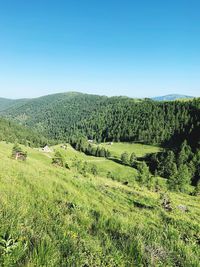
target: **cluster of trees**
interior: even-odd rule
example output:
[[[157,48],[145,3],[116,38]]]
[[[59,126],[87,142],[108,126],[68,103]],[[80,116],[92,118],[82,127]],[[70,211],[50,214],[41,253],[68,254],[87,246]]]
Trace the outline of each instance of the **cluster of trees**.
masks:
[[[129,157],[129,154],[126,152],[125,152],[121,154],[121,160],[122,164],[127,165],[129,165],[133,167],[135,165],[136,155],[133,151]]]
[[[47,143],[47,139],[40,134],[36,133],[32,130],[24,126],[19,125],[16,123],[10,121],[3,118],[0,118],[0,141],[5,141],[11,143],[19,143],[25,145],[25,146],[36,147],[42,146],[46,144]]]
[[[75,167],[77,169],[78,173],[84,176],[85,177],[89,176],[87,175],[89,174],[93,174],[91,175],[97,176],[99,174],[97,166],[95,164],[91,164],[85,161],[80,160],[76,158],[74,158],[72,163],[72,167]]]
[[[186,192],[191,184],[196,186],[194,193],[196,195],[200,194],[200,150],[198,149],[193,151],[189,144],[185,140],[178,149],[171,150],[167,149],[162,152],[157,153],[149,155],[145,158],[145,161],[139,162],[134,152],[130,156],[127,152],[121,153],[121,160],[122,164],[131,166],[137,168],[138,172],[138,176],[137,181],[141,184],[151,188],[156,182],[155,177],[159,176],[167,178],[167,185],[170,190]],[[147,167],[146,161],[149,165]],[[150,174],[153,173],[154,175]]]
[[[77,151],[84,152],[85,154],[94,156],[99,157],[104,157],[109,158],[111,155],[109,150],[104,148],[105,147],[90,144],[87,139],[83,138],[79,138],[79,139],[76,140],[76,139],[71,140],[71,144]]]
[[[7,110],[4,115],[14,118],[22,123],[36,128],[40,131],[48,135],[50,139],[61,141],[70,141],[73,137],[85,136],[86,138],[96,140],[97,142],[108,141],[133,141],[142,142],[150,144],[169,144],[173,146],[184,141],[185,138],[192,147],[196,146],[199,141],[199,134],[200,126],[199,122],[200,114],[200,99],[196,99],[188,101],[157,102],[148,99],[142,100],[136,100],[125,97],[112,97],[110,98],[102,96],[88,95],[76,93],[70,93],[66,94],[58,94],[44,97],[33,100],[15,109]]]
[[[189,145],[186,140],[181,144],[179,149],[170,150],[166,150],[160,153],[154,154],[149,157],[148,160],[151,169],[154,173],[159,175],[168,179],[168,184],[170,189],[178,191],[186,191],[189,184],[197,185],[200,180],[200,150],[198,149],[194,151],[192,149]]]

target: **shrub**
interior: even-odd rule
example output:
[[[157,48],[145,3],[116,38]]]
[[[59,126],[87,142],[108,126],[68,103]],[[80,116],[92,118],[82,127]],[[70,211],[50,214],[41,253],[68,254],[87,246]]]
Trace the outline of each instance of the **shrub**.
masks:
[[[52,160],[52,164],[62,167],[64,167],[65,163],[64,165],[64,159],[62,155],[59,151],[56,151],[54,156]]]

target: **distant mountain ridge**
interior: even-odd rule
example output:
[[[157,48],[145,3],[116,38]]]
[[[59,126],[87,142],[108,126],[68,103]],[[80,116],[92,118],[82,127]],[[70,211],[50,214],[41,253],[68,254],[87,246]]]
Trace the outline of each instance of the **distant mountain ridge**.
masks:
[[[111,96],[109,97],[104,95],[90,94],[80,92],[72,91],[67,91],[67,92],[51,94],[46,95],[34,98],[27,98],[13,99],[0,97],[0,111],[4,110],[13,106],[17,103],[18,105],[23,104],[24,104],[29,101],[34,100],[45,98],[51,98],[63,96],[63,97],[68,96],[68,97],[71,96],[71,97],[79,95],[87,95],[103,97],[111,98],[116,97],[124,98],[128,98],[136,100],[142,100],[147,98],[141,98],[125,96]],[[178,94],[169,94],[167,95],[151,97],[149,98],[156,101],[171,101],[181,99],[189,99],[196,98],[193,96]]]
[[[31,100],[29,99],[13,99],[1,98],[0,96],[0,112],[4,111],[8,109],[20,107],[21,106]]]
[[[151,98],[152,100],[159,101],[172,101],[180,99],[191,99],[195,97],[193,96],[184,95],[178,94],[171,94],[167,95],[161,96]]]

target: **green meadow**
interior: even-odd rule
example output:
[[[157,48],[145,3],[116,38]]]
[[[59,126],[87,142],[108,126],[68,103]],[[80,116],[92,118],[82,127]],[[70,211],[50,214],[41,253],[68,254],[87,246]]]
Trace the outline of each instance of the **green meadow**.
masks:
[[[76,151],[68,145],[66,151],[58,146],[52,148],[60,151],[69,165],[69,169],[54,166],[51,162],[54,153],[44,153],[36,149],[23,147],[28,153],[27,161],[23,162],[14,160],[10,157],[13,144],[8,144],[0,142],[0,266],[10,267],[14,266],[41,267],[39,266],[57,267],[115,266],[123,267],[146,266],[191,266],[196,267],[200,266],[200,198],[180,193],[167,192],[172,208],[171,212],[162,207],[162,196],[165,192],[165,187],[151,191],[144,187],[140,187],[135,180],[137,173],[135,169],[122,165],[107,159],[92,157]],[[138,157],[148,153],[160,148],[133,144],[115,144],[110,147],[117,157],[122,151],[132,152],[132,148]],[[181,210],[178,205],[187,206],[187,211]],[[94,166],[98,171],[94,174],[90,171]],[[126,181],[130,182],[126,185],[122,184]]]
[[[102,146],[110,151],[112,156],[117,158],[121,158],[120,157],[122,153],[126,152],[130,154],[134,152],[137,157],[142,157],[150,153],[156,153],[162,150],[161,149],[161,148],[157,146],[152,146],[143,144],[133,143],[118,142],[114,142],[112,143],[102,143],[101,146]]]

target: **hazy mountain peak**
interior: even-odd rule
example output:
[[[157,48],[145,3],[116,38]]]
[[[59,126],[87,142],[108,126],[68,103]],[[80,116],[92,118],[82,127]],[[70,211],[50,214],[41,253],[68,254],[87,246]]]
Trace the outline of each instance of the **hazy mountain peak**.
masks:
[[[168,94],[168,95],[153,97],[152,99],[156,101],[171,101],[181,99],[186,99],[195,98],[192,96],[177,94]]]

